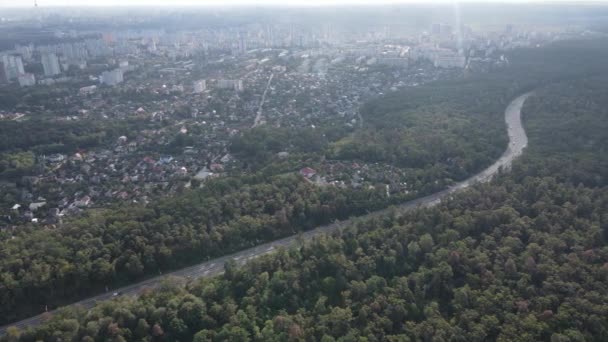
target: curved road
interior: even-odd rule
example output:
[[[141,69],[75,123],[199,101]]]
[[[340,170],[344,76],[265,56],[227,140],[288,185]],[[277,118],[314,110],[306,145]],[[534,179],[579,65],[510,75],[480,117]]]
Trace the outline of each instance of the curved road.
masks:
[[[356,219],[369,218],[383,215],[392,209],[384,209],[363,216],[318,227],[312,230],[296,235],[270,242],[229,255],[218,258],[147,280],[71,304],[90,308],[94,306],[96,302],[112,299],[115,295],[136,295],[146,288],[154,288],[167,276],[184,277],[188,279],[194,279],[218,275],[224,271],[224,263],[233,258],[239,266],[254,258],[271,252],[280,247],[288,247],[297,243],[298,239],[309,240],[318,235],[325,233],[330,233],[350,224]],[[447,195],[476,183],[489,181],[499,170],[509,167],[514,159],[521,155],[528,142],[526,134],[521,122],[521,109],[525,101],[532,93],[528,93],[518,97],[512,101],[505,111],[505,116],[509,137],[509,144],[507,149],[495,163],[481,172],[440,192],[410,201],[397,206],[397,211],[402,212],[420,207],[428,207],[436,205]],[[5,333],[8,327],[15,326],[21,329],[39,324],[43,321],[44,313],[0,328],[0,335]]]

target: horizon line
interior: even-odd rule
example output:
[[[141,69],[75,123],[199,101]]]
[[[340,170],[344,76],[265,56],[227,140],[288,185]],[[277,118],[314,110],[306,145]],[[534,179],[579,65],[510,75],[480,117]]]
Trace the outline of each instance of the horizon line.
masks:
[[[158,2],[148,3],[133,3],[115,2],[103,4],[97,3],[87,3],[75,5],[62,3],[42,5],[35,7],[33,3],[29,5],[21,4],[4,4],[0,3],[0,8],[25,9],[34,7],[42,9],[49,8],[106,8],[110,7],[129,8],[165,8],[169,7],[178,8],[258,8],[262,7],[289,8],[320,8],[343,7],[372,7],[395,6],[420,5],[447,5],[462,4],[485,5],[579,5],[583,6],[594,5],[608,5],[608,1],[604,0],[577,1],[575,0],[501,0],[491,1],[469,0],[459,1],[461,0],[426,0],[381,0],[372,2],[363,0],[355,0],[351,2],[334,2],[330,1],[326,2],[321,2],[299,1],[291,3],[287,1],[280,3],[264,1],[255,3],[238,0],[234,2],[226,1],[214,1],[203,3],[193,3],[189,0],[187,3],[176,1],[177,3]]]

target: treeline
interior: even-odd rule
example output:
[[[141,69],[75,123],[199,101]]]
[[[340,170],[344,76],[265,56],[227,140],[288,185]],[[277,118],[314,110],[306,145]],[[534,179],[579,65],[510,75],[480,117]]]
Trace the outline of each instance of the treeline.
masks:
[[[232,138],[230,144],[230,151],[243,163],[245,168],[256,170],[268,166],[269,162],[277,162],[277,154],[281,152],[312,154],[319,154],[323,153],[332,136],[340,136],[344,133],[326,128],[317,129],[307,128],[271,128],[264,126],[260,126],[237,135]]]
[[[8,153],[26,151],[38,154],[65,153],[72,153],[80,149],[86,149],[113,142],[121,135],[129,136],[129,132],[139,129],[149,128],[149,124],[141,120],[135,119],[119,121],[85,119],[74,121],[64,121],[46,117],[42,117],[19,121],[6,121],[0,122],[0,153]]]
[[[460,193],[437,207],[387,215],[360,222],[334,236],[322,236],[309,243],[252,261],[240,269],[228,262],[223,276],[192,282],[184,287],[170,278],[158,291],[145,293],[137,298],[124,298],[102,303],[91,310],[71,308],[62,311],[38,328],[25,331],[11,330],[4,340],[91,341],[313,341],[448,341],[608,341],[608,200],[606,163],[608,159],[606,148],[608,113],[604,93],[608,74],[582,80],[555,84],[539,91],[525,105],[524,114],[531,145],[525,157],[515,163],[510,173],[501,175],[491,183],[480,185]],[[585,164],[575,170],[567,169],[574,163]]]
[[[581,184],[589,187],[608,186],[608,115],[608,98],[605,93],[608,88],[608,79],[603,74],[572,82],[560,82],[541,89],[525,103],[523,110],[523,121],[529,136],[529,150],[535,154],[544,156],[544,159],[534,159],[521,163],[521,167],[535,163],[544,162],[546,158],[552,161],[543,167],[531,167],[527,174],[540,177],[555,177],[559,182],[568,181],[576,185]],[[551,144],[541,143],[550,140]],[[565,153],[573,150],[577,153]]]
[[[446,82],[438,82],[393,93],[366,104],[361,110],[364,122],[364,128],[354,133],[345,144],[338,144],[332,155],[338,159],[359,159],[371,162],[384,162],[404,168],[417,169],[428,169],[432,167],[443,169],[443,177],[459,180],[487,166],[503,152],[508,140],[503,119],[505,106],[522,90],[519,86],[511,89],[500,79],[482,79],[477,78]]]
[[[62,101],[57,101],[57,98],[62,98],[67,96],[70,90],[66,87],[39,86],[32,88],[21,88],[5,86],[0,93],[0,109],[10,111],[19,111],[22,106],[44,106],[48,109],[60,109],[62,106]]]

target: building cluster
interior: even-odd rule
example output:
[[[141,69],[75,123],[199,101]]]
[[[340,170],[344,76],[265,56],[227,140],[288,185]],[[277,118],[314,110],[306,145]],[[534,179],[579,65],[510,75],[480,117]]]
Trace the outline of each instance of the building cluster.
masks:
[[[169,151],[163,148],[178,136],[187,134],[189,129],[184,126],[176,128],[143,130],[133,134],[133,139],[121,136],[112,144],[89,150],[80,150],[72,154],[37,155],[37,162],[39,172],[35,175],[25,177],[21,180],[24,186],[18,197],[19,202],[11,206],[14,220],[23,219],[34,222],[45,223],[56,223],[64,217],[80,213],[83,209],[94,206],[99,206],[118,201],[127,201],[145,203],[152,197],[165,196],[176,192],[185,187],[190,187],[189,179],[205,180],[207,177],[220,175],[231,166],[232,157],[227,153],[226,143],[233,131],[222,127],[220,123],[200,125],[210,126],[203,128],[194,126],[192,130],[200,130],[200,137],[206,135],[215,137],[201,140],[192,146],[185,146]],[[51,199],[47,189],[54,189]]]
[[[373,190],[379,190],[388,197],[398,194],[407,195],[415,195],[420,187],[420,183],[415,176],[410,173],[406,172],[402,169],[389,164],[377,163],[367,163],[347,161],[327,161],[314,167],[306,167],[298,171],[300,175],[320,186],[335,186],[343,188],[349,188]]]
[[[100,206],[117,201],[147,202],[150,198],[174,193],[225,173],[243,171],[241,163],[229,153],[231,139],[242,131],[258,126],[308,128],[334,127],[348,131],[365,124],[359,108],[367,100],[403,87],[413,87],[436,80],[458,77],[464,69],[485,70],[507,64],[505,50],[526,46],[532,46],[565,37],[564,33],[539,33],[516,30],[512,25],[500,33],[474,34],[470,28],[435,24],[427,31],[408,36],[386,29],[368,33],[347,34],[328,25],[305,29],[289,25],[271,25],[182,32],[166,32],[162,30],[129,30],[98,33],[95,38],[71,32],[69,41],[44,45],[17,45],[13,50],[0,52],[0,81],[6,89],[15,86],[55,85],[61,95],[47,97],[42,104],[29,104],[23,101],[12,111],[0,112],[0,120],[20,120],[27,115],[45,114],[51,125],[56,121],[117,124],[138,123],[127,136],[109,138],[92,147],[50,155],[37,155],[34,173],[15,183],[17,203],[5,204],[11,218],[52,223],[92,206]],[[381,189],[389,195],[416,191],[415,181],[396,168],[386,165],[325,161],[301,170],[302,175],[316,184]],[[289,157],[289,150],[276,158]]]
[[[121,44],[109,45],[104,39],[82,39],[81,41],[47,45],[18,45],[12,50],[0,52],[0,84],[16,82],[23,87],[39,84],[48,85],[71,80],[67,75],[71,67],[80,70],[87,69],[88,63],[118,55],[125,55],[134,51],[133,48],[126,48]],[[114,70],[110,70],[111,74],[109,83],[113,85],[120,83],[121,75]],[[39,66],[39,72],[26,72],[23,65]],[[121,66],[120,69],[124,72],[127,68]],[[104,78],[100,75],[99,80]]]
[[[322,25],[309,27],[279,24],[251,25],[183,32],[167,32],[163,30],[133,30],[101,32],[93,39],[89,31],[80,36],[74,32],[69,35],[71,41],[54,44],[40,45],[16,45],[13,50],[0,52],[0,83],[16,82],[23,86],[31,86],[37,82],[41,84],[54,84],[43,79],[63,77],[72,68],[84,71],[91,63],[98,67],[100,60],[118,58],[160,56],[177,61],[199,56],[224,54],[235,57],[246,56],[250,50],[273,49],[341,50],[348,54],[367,58],[366,63],[408,68],[410,64],[425,60],[439,68],[464,68],[507,63],[502,55],[506,50],[526,46],[533,46],[560,39],[566,39],[577,33],[522,29],[518,30],[514,25],[506,25],[503,30],[476,33],[469,26],[434,23],[429,29],[417,34],[401,31],[393,27],[373,28],[368,32],[359,30],[339,30],[331,25]],[[115,68],[126,69],[115,64],[101,63],[112,74],[94,75],[104,84],[112,86],[119,84],[121,77]],[[217,85],[221,88],[231,88],[243,91],[239,80],[221,79]],[[40,71],[28,72],[24,71],[24,64],[41,65]],[[301,68],[323,68],[323,64],[305,65]],[[171,73],[178,70],[164,70]]]

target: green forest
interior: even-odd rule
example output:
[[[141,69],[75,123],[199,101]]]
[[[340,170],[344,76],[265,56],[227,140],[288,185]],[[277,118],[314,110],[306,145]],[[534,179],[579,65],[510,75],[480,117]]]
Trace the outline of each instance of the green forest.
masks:
[[[360,159],[372,162],[383,162],[396,165],[403,168],[425,170],[433,166],[442,169],[444,177],[460,180],[490,164],[503,152],[507,139],[503,121],[504,108],[522,89],[507,89],[506,84],[513,81],[501,82],[475,78],[427,85],[394,93],[367,103],[362,109],[364,128],[354,133],[347,143],[338,145],[335,151],[335,159]]]
[[[559,82],[540,89],[524,105],[525,122],[531,146],[512,169],[491,182],[462,192],[437,207],[360,221],[342,232],[317,238],[311,243],[260,258],[239,269],[227,263],[224,276],[189,283],[185,288],[170,278],[158,291],[143,294],[138,298],[124,298],[100,304],[91,311],[65,309],[38,328],[21,332],[14,330],[5,340],[93,340],[297,341],[303,340],[338,341],[482,341],[604,341],[608,339],[608,168],[608,75],[597,75],[585,79]]]
[[[387,199],[382,191],[315,187],[296,175],[283,173],[295,166],[278,163],[271,156],[286,148],[313,157],[355,158],[429,170],[439,164],[445,178],[462,179],[492,162],[505,148],[503,109],[516,94],[539,88],[524,107],[524,123],[531,141],[525,156],[495,182],[468,190],[436,208],[363,221],[334,236],[256,260],[240,270],[229,264],[224,276],[195,282],[184,288],[171,280],[159,291],[135,299],[125,298],[102,304],[92,310],[66,309],[39,328],[22,331],[12,330],[5,340],[215,340],[219,341],[276,340],[374,341],[443,340],[532,340],[575,341],[608,339],[607,304],[608,260],[606,214],[607,136],[607,46],[604,41],[562,43],[549,48],[514,51],[510,71],[436,84],[368,103],[363,110],[365,126],[337,149],[331,138],[321,139],[310,132],[253,131],[232,142],[234,154],[255,155],[270,164],[252,164],[253,173],[214,180],[200,190],[188,190],[175,197],[156,200],[148,206],[131,205],[92,211],[53,230],[24,226],[14,232],[0,232],[0,322],[7,323],[77,299],[119,285],[306,230],[316,226],[383,208],[406,198]],[[5,169],[22,170],[32,166],[30,157],[19,144],[2,148],[13,151]],[[70,139],[69,144],[99,143],[95,126]],[[57,139],[42,135],[35,144],[45,145]],[[122,133],[120,126],[111,135]],[[302,143],[314,138],[315,144]]]
[[[531,142],[525,156],[516,162],[509,173],[504,173],[491,182],[459,193],[437,207],[401,213],[394,212],[379,218],[363,220],[332,236],[322,236],[309,243],[257,259],[240,268],[228,263],[222,276],[181,285],[177,279],[168,279],[158,291],[143,294],[138,298],[124,298],[102,303],[90,311],[74,308],[63,310],[38,328],[24,331],[12,330],[3,340],[95,341],[150,340],[183,341],[481,341],[604,341],[608,339],[608,190],[608,98],[605,93],[608,74],[558,82],[537,90],[524,106],[524,121]]]
[[[0,309],[0,317],[7,321],[38,312],[46,305],[55,306],[108,287],[113,287],[138,279],[147,274],[154,274],[239,250],[325,224],[336,218],[342,219],[384,206],[386,200],[382,191],[360,191],[344,190],[333,187],[315,187],[296,175],[275,176],[263,182],[241,178],[226,178],[212,184],[199,191],[190,191],[179,196],[161,200],[146,207],[117,207],[92,213],[85,217],[71,221],[60,229],[40,229],[34,226],[24,226],[10,238],[8,232],[3,233],[0,265],[0,301],[4,304]]]

